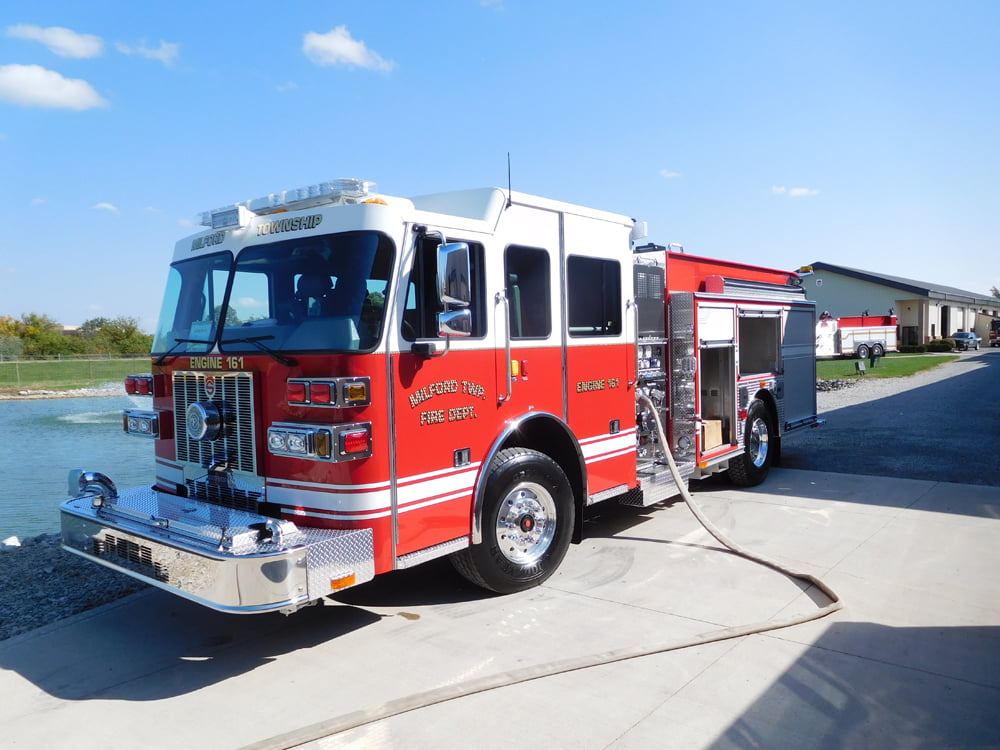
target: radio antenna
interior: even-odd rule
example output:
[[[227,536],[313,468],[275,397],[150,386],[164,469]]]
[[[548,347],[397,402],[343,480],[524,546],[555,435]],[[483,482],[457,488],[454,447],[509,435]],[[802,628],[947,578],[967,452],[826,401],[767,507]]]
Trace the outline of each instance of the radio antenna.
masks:
[[[507,208],[510,208],[512,204],[511,171],[511,164],[510,153],[508,150],[507,155],[508,179],[508,193]]]

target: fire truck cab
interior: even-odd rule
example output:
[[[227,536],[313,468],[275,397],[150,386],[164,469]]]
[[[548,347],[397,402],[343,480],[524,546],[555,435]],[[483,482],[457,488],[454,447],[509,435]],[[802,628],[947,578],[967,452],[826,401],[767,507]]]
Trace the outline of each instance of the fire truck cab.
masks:
[[[204,213],[204,230],[177,244],[153,346],[151,373],[129,377],[125,389],[152,402],[123,414],[124,431],[152,441],[157,469],[153,486],[118,490],[109,477],[94,471],[71,471],[70,498],[61,507],[64,549],[208,606],[230,612],[288,611],[387,572],[448,554],[461,574],[494,592],[514,592],[540,583],[555,571],[572,541],[582,538],[582,511],[590,504],[610,499],[647,505],[677,494],[664,468],[668,449],[688,479],[726,470],[739,485],[761,482],[776,459],[784,433],[816,423],[813,310],[794,274],[690,256],[651,245],[636,247],[643,228],[625,216],[493,188],[401,199],[377,194],[373,183],[341,179]],[[649,403],[667,428],[658,433]]]

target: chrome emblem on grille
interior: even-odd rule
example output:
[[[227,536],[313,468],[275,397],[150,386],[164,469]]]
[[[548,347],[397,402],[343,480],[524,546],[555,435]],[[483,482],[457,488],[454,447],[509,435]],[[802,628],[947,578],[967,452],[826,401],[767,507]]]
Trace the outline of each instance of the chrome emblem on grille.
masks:
[[[215,440],[220,434],[223,423],[222,415],[218,407],[213,402],[194,402],[188,406],[185,417],[187,434],[193,441]]]
[[[207,376],[204,381],[204,385],[207,397],[210,399],[214,399],[216,387],[215,376]]]

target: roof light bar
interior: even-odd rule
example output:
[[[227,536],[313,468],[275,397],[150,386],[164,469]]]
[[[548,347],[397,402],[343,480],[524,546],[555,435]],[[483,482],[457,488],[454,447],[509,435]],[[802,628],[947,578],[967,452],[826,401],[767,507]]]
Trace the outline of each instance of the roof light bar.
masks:
[[[199,217],[201,225],[221,229],[238,226],[242,227],[249,223],[250,214],[265,215],[281,211],[298,210],[323,205],[348,205],[369,202],[384,203],[376,195],[376,186],[374,182],[353,178],[340,178],[312,185],[270,194],[262,197],[201,213]]]
[[[228,207],[224,207],[208,212],[202,214],[202,225],[209,226],[214,230],[245,226],[249,223],[251,216],[250,212],[242,205],[236,204]]]
[[[255,214],[265,214],[280,210],[296,210],[321,205],[347,205],[360,203],[375,196],[376,186],[374,182],[351,178],[342,178],[272,194],[248,201],[245,205]]]

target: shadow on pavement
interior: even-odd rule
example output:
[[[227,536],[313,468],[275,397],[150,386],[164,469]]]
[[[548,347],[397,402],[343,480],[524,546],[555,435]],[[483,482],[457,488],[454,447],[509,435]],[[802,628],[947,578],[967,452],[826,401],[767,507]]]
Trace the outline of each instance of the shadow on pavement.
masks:
[[[964,358],[961,363],[972,368],[939,381],[879,399],[823,413],[826,424],[818,428],[792,433],[782,443],[782,467],[831,472],[929,480],[956,483],[1000,486],[1000,452],[995,447],[1000,434],[1000,400],[994,396],[1000,378],[1000,356],[985,352]]]
[[[792,747],[802,750],[891,747],[980,748],[997,747],[996,709],[1000,702],[1000,627],[951,627],[899,628],[867,623],[836,623],[709,746],[714,749]]]
[[[188,693],[252,670],[280,656],[342,636],[378,621],[380,616],[355,607],[318,606],[305,609],[290,619],[278,613],[245,616],[220,613],[158,590],[151,589],[66,621],[0,642],[0,668],[16,672],[44,692],[65,700],[108,700],[149,701]]]

